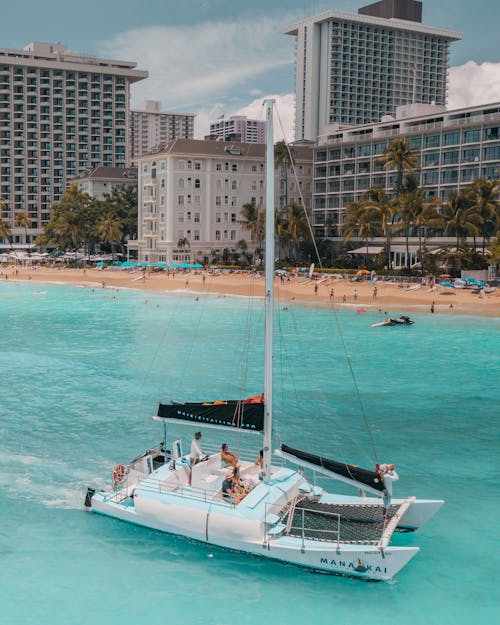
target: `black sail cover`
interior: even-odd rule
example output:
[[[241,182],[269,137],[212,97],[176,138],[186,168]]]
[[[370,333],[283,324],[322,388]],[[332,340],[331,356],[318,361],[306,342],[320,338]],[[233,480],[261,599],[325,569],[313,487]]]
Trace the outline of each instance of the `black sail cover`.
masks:
[[[281,449],[284,453],[295,456],[298,459],[325,469],[348,479],[354,480],[381,492],[384,492],[385,488],[382,477],[377,472],[364,469],[351,464],[347,464],[332,460],[295,449],[282,444]]]
[[[187,403],[159,404],[157,416],[166,419],[196,423],[201,425],[234,428],[246,431],[262,432],[264,419],[264,402],[250,403],[237,400],[229,400],[224,402],[204,403]]]

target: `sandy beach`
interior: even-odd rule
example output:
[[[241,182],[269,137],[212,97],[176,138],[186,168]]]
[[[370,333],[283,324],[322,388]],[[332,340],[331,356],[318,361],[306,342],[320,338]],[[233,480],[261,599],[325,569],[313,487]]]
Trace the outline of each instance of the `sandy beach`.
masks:
[[[283,282],[277,277],[275,283],[275,297],[278,304],[284,306],[292,302],[318,307],[332,306],[332,301],[337,309],[386,313],[430,312],[434,301],[434,314],[461,314],[494,317],[500,316],[500,289],[482,298],[472,290],[446,288],[438,285],[431,291],[427,285],[402,287],[396,283],[379,280],[375,296],[373,285],[368,281],[350,282],[348,278],[326,278],[317,282],[306,277],[298,277]],[[175,291],[189,293],[203,293],[248,296],[262,296],[264,291],[264,277],[245,274],[228,274],[212,275],[206,272],[167,274],[163,272],[145,274],[137,270],[132,272],[106,269],[33,268],[19,268],[4,269],[0,271],[0,280],[71,284],[89,288],[129,288],[152,292]]]

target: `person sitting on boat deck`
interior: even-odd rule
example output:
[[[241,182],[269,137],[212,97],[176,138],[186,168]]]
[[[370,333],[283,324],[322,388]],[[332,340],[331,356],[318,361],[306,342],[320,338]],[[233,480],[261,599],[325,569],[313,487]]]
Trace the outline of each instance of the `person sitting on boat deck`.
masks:
[[[243,483],[241,479],[239,466],[235,466],[233,469],[233,474],[232,478],[234,498],[234,503],[237,504],[251,491],[251,487]]]
[[[196,432],[193,439],[191,443],[190,456],[191,466],[195,465],[199,462],[208,458],[208,455],[204,453],[201,447],[201,439],[202,435],[201,432]]]
[[[230,465],[234,467],[238,464],[238,459],[233,452],[229,451],[227,443],[223,443],[221,447],[221,457],[222,461],[226,463],[226,465]]]
[[[225,478],[222,484],[222,496],[224,500],[233,503],[234,501],[234,490],[233,473],[233,469],[227,469],[225,473]]]

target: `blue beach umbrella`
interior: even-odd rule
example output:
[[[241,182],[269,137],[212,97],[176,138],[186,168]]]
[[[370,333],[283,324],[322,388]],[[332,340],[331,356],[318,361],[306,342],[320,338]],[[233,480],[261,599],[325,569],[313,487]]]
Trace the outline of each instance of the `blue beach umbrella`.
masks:
[[[192,265],[192,268],[199,269],[199,268],[203,268],[202,264],[196,263]]]

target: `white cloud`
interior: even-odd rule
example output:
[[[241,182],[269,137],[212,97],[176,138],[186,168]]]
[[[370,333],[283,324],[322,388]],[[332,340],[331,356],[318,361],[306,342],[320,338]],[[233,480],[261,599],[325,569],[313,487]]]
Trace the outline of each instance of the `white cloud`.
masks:
[[[105,44],[103,52],[109,57],[136,60],[139,67],[149,70],[149,78],[134,85],[132,93],[132,105],[143,99],[161,99],[164,109],[189,111],[213,99],[222,100],[253,79],[257,79],[267,73],[293,63],[292,39],[282,35],[283,19],[260,18],[241,22],[235,21],[205,22],[193,25],[176,27],[161,26],[131,30],[117,35]],[[258,85],[249,84],[248,89]]]
[[[472,60],[460,66],[450,68],[449,79],[449,87],[448,108],[451,110],[469,106],[480,105],[496,102],[500,102],[500,63],[494,63],[486,62],[479,64]]]

